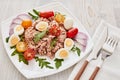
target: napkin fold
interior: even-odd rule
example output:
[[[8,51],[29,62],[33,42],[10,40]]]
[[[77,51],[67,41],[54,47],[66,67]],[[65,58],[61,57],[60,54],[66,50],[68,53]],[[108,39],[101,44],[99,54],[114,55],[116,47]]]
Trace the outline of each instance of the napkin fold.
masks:
[[[95,80],[120,80],[120,62],[119,64],[120,58],[120,52],[119,54],[120,50],[120,35],[119,37],[120,33],[120,29],[118,29],[118,28],[107,23],[103,20],[102,20],[95,32],[92,38],[94,42],[94,38],[95,40],[99,35],[100,33],[101,35],[101,32],[103,28],[103,27],[107,26],[108,28],[108,35],[112,35],[116,36],[119,40],[119,43],[114,52],[113,55],[112,55],[105,60],[102,66],[102,67],[95,78]],[[91,61],[85,70],[80,80],[89,80],[90,77],[95,68],[98,61],[96,60],[92,60],[94,61]],[[80,69],[84,61],[87,57],[86,55],[86,57],[82,59],[79,63],[77,63],[68,79],[69,80],[74,80],[74,78]],[[96,43],[97,42],[93,43],[96,44]]]

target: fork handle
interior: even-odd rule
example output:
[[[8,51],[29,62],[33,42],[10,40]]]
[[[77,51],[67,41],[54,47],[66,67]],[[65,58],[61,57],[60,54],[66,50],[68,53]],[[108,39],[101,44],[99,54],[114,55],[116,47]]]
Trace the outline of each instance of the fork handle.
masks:
[[[89,62],[88,62],[86,59],[84,63],[77,74],[74,79],[75,80],[79,80],[79,79],[82,75],[82,74],[87,66]]]
[[[94,80],[94,78],[95,78],[97,74],[100,69],[101,68],[97,66],[91,76],[89,80]]]

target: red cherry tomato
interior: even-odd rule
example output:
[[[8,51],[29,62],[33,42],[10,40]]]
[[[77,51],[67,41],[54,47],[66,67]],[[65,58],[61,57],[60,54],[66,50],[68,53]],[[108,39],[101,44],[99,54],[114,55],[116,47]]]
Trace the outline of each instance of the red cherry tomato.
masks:
[[[61,32],[60,28],[55,25],[53,26],[49,29],[50,34],[55,36],[59,36]]]
[[[78,31],[78,29],[77,28],[74,28],[70,29],[67,33],[67,37],[69,38],[73,38],[77,35]]]
[[[40,12],[39,16],[40,14],[40,17],[47,18],[54,16],[54,12],[52,11],[49,11],[45,12]]]
[[[36,51],[34,49],[28,48],[24,53],[24,58],[27,60],[31,60],[35,57]]]

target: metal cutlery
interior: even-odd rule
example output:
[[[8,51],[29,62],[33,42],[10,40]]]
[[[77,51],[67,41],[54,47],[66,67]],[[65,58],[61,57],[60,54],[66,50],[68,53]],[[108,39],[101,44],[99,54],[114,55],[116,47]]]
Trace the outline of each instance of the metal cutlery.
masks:
[[[100,69],[102,65],[102,64],[106,58],[112,55],[118,43],[118,39],[117,41],[116,39],[112,37],[108,37],[103,46],[102,45],[102,49],[101,49],[99,54],[100,54],[98,58],[98,64],[91,76],[89,80],[94,80],[95,77]]]
[[[92,51],[88,57],[85,61],[77,74],[74,79],[75,80],[79,80],[79,79],[82,75],[85,69],[91,60],[97,59],[97,54],[101,48],[105,41],[108,33],[107,32],[107,27],[104,27],[102,32],[101,33],[101,34],[98,40],[97,41],[97,42],[94,46],[93,50]]]

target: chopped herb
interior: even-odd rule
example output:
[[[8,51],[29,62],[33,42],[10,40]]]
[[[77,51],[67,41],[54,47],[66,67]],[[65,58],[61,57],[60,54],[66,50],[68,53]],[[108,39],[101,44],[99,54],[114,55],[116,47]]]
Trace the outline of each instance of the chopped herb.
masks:
[[[36,62],[39,62],[39,67],[41,67],[41,69],[45,67],[51,69],[55,69],[51,66],[49,66],[50,62],[47,62],[46,59],[35,57]]]
[[[49,30],[47,28],[46,33],[47,34],[49,34]]]
[[[6,43],[8,43],[10,37],[7,37],[6,39]]]
[[[37,20],[39,17],[32,14],[33,13],[28,12],[28,14],[33,18],[31,19]]]
[[[57,69],[61,66],[62,66],[62,61],[63,63],[64,59],[59,59],[57,58],[53,61],[55,61],[55,65]]]
[[[37,43],[40,39],[44,37],[46,33],[46,31],[42,31],[44,32],[41,32],[35,35],[34,38],[34,42]]]
[[[71,51],[75,52],[76,50],[79,57],[80,56],[81,50],[77,47],[74,45],[71,50]]]
[[[51,48],[52,48],[56,45],[57,39],[58,38],[54,38],[54,40],[53,38],[50,44]]]
[[[38,16],[39,16],[39,12],[37,10],[33,9],[33,12]]]
[[[22,62],[26,64],[27,66],[28,64],[28,62],[24,57],[23,53],[19,52],[16,50],[10,55],[13,56],[17,54],[18,54],[19,60],[19,62]]]
[[[24,35],[19,35],[21,41],[24,41]]]

